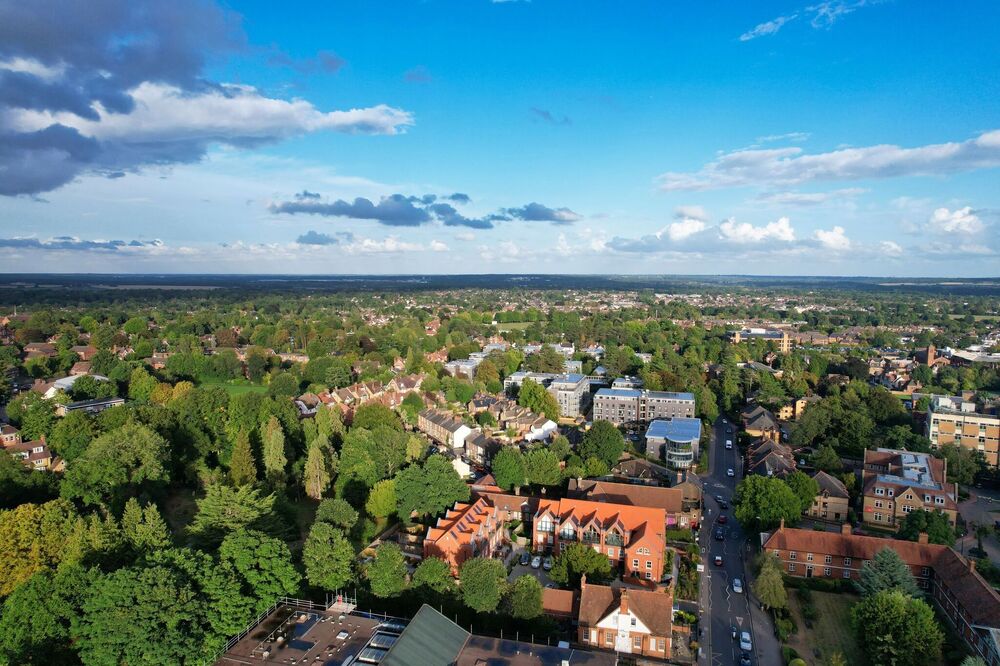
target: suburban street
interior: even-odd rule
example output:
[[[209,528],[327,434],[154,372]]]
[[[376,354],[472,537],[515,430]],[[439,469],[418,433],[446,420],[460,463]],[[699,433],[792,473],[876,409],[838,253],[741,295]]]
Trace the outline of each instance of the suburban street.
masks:
[[[722,666],[740,663],[739,641],[732,638],[733,625],[740,631],[750,631],[752,638],[752,664],[782,664],[780,646],[774,635],[770,619],[752,600],[746,573],[749,555],[747,535],[733,516],[731,503],[737,481],[741,478],[734,424],[725,422],[721,416],[714,425],[709,444],[710,474],[702,476],[705,508],[703,523],[699,533],[699,542],[705,569],[700,594],[702,635],[700,639],[703,651],[698,663]],[[720,512],[728,517],[726,524],[719,524],[720,507],[715,496],[721,496],[730,507]],[[743,581],[743,594],[733,592],[731,582],[735,577]],[[716,541],[713,535],[717,526],[725,532],[725,541]],[[723,566],[715,566],[714,559],[718,554],[723,557]],[[727,450],[724,445],[727,439],[734,440],[733,449]],[[729,467],[735,471],[734,478],[727,475]]]

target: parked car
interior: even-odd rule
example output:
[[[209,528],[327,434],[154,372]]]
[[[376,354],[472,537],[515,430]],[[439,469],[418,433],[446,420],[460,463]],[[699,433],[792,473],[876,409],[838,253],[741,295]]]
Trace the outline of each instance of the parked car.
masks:
[[[549,572],[552,568],[554,563],[552,556],[547,556],[544,560],[542,565],[544,570]]]
[[[720,509],[725,510],[723,509],[728,509],[728,504],[725,499],[720,499],[718,503],[719,503],[719,505]]]
[[[723,558],[721,555],[718,555],[714,556],[714,562],[715,566],[722,566],[723,564]]]
[[[750,633],[747,631],[743,631],[740,635],[740,649],[748,652],[752,650],[752,642]]]
[[[725,445],[725,449],[729,450],[733,448],[733,445],[732,440],[727,439]]]
[[[727,471],[727,476],[730,477],[734,477],[735,475],[734,469],[732,468],[728,468]]]
[[[726,524],[728,519],[726,515],[724,514],[720,514],[717,519],[718,524]]]
[[[532,559],[530,564],[531,568],[536,569],[540,568],[541,564],[542,564],[542,560],[541,556],[535,555]]]
[[[734,593],[741,594],[743,593],[743,587],[742,582],[740,578],[734,578],[732,581],[732,588]]]
[[[714,535],[715,540],[719,541],[723,541],[725,538],[724,531],[720,528],[716,528]]]
[[[751,666],[752,662],[751,659],[750,654],[746,652],[742,652],[740,658],[739,662],[739,666]]]
[[[521,566],[525,566],[529,565],[531,557],[530,553],[527,551],[522,551],[519,562]]]

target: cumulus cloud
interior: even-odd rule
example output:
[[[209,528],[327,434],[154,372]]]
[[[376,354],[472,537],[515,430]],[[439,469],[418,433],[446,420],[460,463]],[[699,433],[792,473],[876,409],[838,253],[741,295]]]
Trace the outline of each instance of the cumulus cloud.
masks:
[[[892,257],[899,257],[903,255],[904,251],[903,247],[893,241],[881,241],[879,244],[880,249],[885,256]]]
[[[740,35],[739,40],[745,42],[756,38],[775,34],[787,23],[797,18],[796,14],[785,16],[780,16],[768,21],[759,24],[752,29]]]
[[[358,238],[349,243],[342,245],[343,249],[349,254],[390,254],[425,251],[423,244],[401,241],[397,236],[390,236],[381,240],[369,238]]]
[[[922,175],[938,175],[1000,166],[1000,130],[992,130],[969,140],[908,148],[892,145],[882,145],[841,149],[824,153],[806,154],[798,147],[741,150],[723,154],[694,173],[668,172],[659,177],[660,189],[668,191],[696,191],[745,186],[785,186],[817,181],[855,180]]]
[[[675,208],[675,218],[680,219],[686,219],[686,218],[698,220],[706,222],[710,219],[704,207],[697,205],[682,205]]]
[[[317,131],[378,134],[398,134],[414,122],[410,113],[385,105],[341,111],[321,111],[303,99],[284,100],[266,96],[253,87],[208,81],[203,75],[207,59],[245,47],[238,17],[213,3],[194,0],[155,2],[148,0],[95,0],[83,4],[58,0],[38,0],[30,3],[0,3],[0,195],[36,194],[58,188],[82,173],[114,175],[152,165],[166,165],[200,160],[213,143],[245,148]],[[335,64],[331,53],[317,55],[317,66],[329,68]]]
[[[449,247],[444,242],[434,239],[429,244],[429,250],[436,252],[445,252],[449,250]]]
[[[747,244],[760,243],[772,240],[776,241],[791,242],[795,240],[795,233],[788,217],[782,217],[777,220],[762,226],[757,226],[744,222],[740,223],[733,219],[728,219],[719,225],[719,232],[722,239],[739,244]]]
[[[822,247],[836,252],[845,251],[851,248],[851,242],[846,235],[843,227],[839,226],[835,226],[830,230],[816,230],[813,237],[819,242]]]
[[[550,208],[542,204],[534,202],[518,208],[508,208],[504,211],[512,217],[519,220],[532,221],[550,222],[557,225],[566,225],[582,219],[581,215],[567,208]]]
[[[109,252],[132,251],[139,249],[159,248],[165,245],[159,240],[87,240],[69,236],[58,236],[46,239],[40,239],[33,237],[22,237],[0,238],[0,248],[30,250],[68,251],[75,252]]]
[[[683,239],[702,231],[706,228],[706,223],[702,220],[691,218],[685,218],[672,223],[667,226],[664,231],[670,239],[675,241]]]
[[[353,234],[346,232],[341,232],[335,235],[318,232],[313,230],[310,230],[296,238],[296,242],[303,245],[312,245],[319,246],[336,245],[343,241],[348,242],[353,240]]]
[[[935,209],[929,221],[929,226],[932,231],[945,234],[976,234],[984,230],[985,226],[982,220],[969,206],[959,209],[953,210],[943,207]]]
[[[304,190],[289,201],[271,202],[268,207],[272,214],[305,214],[375,221],[388,226],[418,226],[434,222],[451,227],[466,227],[474,229],[492,229],[496,223],[517,220],[551,223],[557,225],[567,225],[581,219],[580,215],[567,208],[553,208],[534,202],[518,208],[510,208],[478,217],[465,216],[444,199],[462,204],[471,201],[467,194],[456,193],[442,197],[432,194],[418,196],[412,195],[394,194],[384,197],[377,203],[362,197],[355,198],[352,202],[337,200],[330,202],[323,201],[319,194]]]

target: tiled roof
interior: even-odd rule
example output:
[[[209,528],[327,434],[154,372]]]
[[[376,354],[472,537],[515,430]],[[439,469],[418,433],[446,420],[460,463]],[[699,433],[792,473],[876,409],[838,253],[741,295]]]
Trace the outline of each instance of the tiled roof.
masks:
[[[826,491],[828,495],[832,497],[849,498],[849,494],[843,482],[827,473],[823,471],[819,471],[812,477],[819,484],[820,492]]]
[[[669,513],[680,513],[683,509],[683,491],[679,488],[673,488],[589,480],[582,480],[578,483],[576,479],[571,479],[568,488],[570,493],[592,501],[662,509]]]
[[[672,633],[673,599],[669,591],[649,591],[624,588],[616,590],[606,586],[582,583],[581,587],[578,618],[581,625],[594,626],[621,606],[621,592],[627,593],[628,608],[649,628],[653,635],[669,637]]]
[[[948,547],[941,545],[929,544],[867,536],[790,528],[779,528],[765,541],[764,550],[778,549],[791,551],[834,555],[860,561],[873,559],[876,553],[887,547],[897,552],[906,563],[912,566],[932,566],[940,555]]]
[[[582,526],[592,522],[598,522],[603,529],[609,529],[613,526],[620,523],[624,529],[633,533],[629,546],[647,533],[643,528],[648,528],[648,533],[663,541],[666,518],[665,511],[661,508],[651,508],[583,500],[564,499],[560,500],[540,500],[535,519],[546,513],[553,514],[558,521],[557,526],[570,521]]]
[[[543,588],[542,603],[543,613],[548,614],[571,616],[576,616],[577,607],[577,603],[576,593],[572,590],[565,590],[550,588]]]
[[[935,577],[941,579],[943,583],[956,597],[967,614],[974,624],[993,627],[1000,627],[1000,594],[990,586],[977,571],[971,570],[967,561],[951,548],[947,548],[938,557],[934,567]]]

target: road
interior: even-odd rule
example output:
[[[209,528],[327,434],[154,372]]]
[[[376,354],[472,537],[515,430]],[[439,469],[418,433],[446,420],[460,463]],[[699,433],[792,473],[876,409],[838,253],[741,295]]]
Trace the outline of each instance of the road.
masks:
[[[705,509],[705,516],[698,536],[705,569],[702,579],[700,595],[703,654],[698,663],[714,666],[726,666],[739,663],[740,652],[738,642],[732,639],[732,626],[739,631],[750,631],[753,639],[752,663],[764,666],[781,663],[780,645],[774,636],[770,619],[751,600],[745,565],[749,556],[747,535],[733,516],[731,504],[736,482],[742,477],[733,423],[725,424],[721,416],[713,426],[709,445],[710,473],[702,477]],[[730,507],[721,511],[728,517],[725,525],[717,523],[720,511],[716,496],[720,496]],[[743,581],[744,593],[733,593],[731,582],[735,577]],[[717,541],[713,536],[716,526],[724,530],[725,540]],[[734,441],[734,448],[728,451],[724,445],[727,439]],[[715,566],[714,559],[719,554],[723,559],[723,566]],[[736,475],[730,478],[726,471],[731,468]]]

